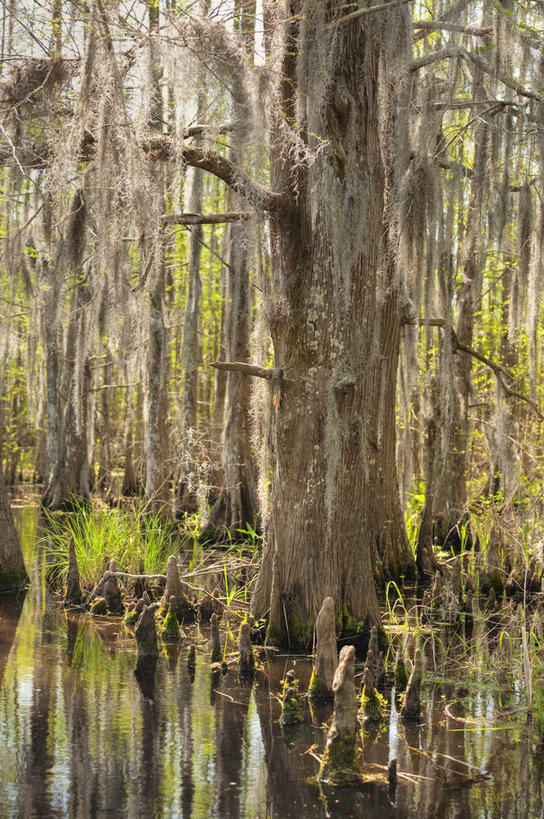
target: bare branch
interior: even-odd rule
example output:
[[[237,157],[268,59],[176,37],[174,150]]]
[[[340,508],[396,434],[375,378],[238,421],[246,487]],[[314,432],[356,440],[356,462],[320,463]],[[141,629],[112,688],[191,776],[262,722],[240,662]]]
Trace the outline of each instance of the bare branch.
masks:
[[[289,195],[276,193],[254,181],[228,158],[218,153],[201,147],[184,145],[181,151],[180,159],[187,164],[209,172],[221,179],[228,185],[244,197],[251,204],[261,210],[268,211],[291,210],[294,203]],[[171,160],[175,159],[173,140],[167,136],[160,136],[148,140],[142,144],[142,148],[150,160]]]
[[[501,72],[496,70],[484,59],[478,55],[459,47],[452,47],[438,50],[411,62],[410,69],[413,73],[421,68],[436,62],[447,59],[462,58],[467,62],[471,63],[506,86],[514,91],[520,96],[540,102],[544,102],[544,95],[538,92],[527,88],[514,79]]]
[[[216,127],[203,124],[196,124],[188,127],[184,130],[183,134],[185,138],[206,135],[204,134],[222,135],[233,132],[234,127],[234,123],[226,123]]]
[[[437,21],[432,20],[428,21],[415,21],[413,25],[415,29],[431,32],[442,30],[463,33],[479,37],[490,36],[493,32],[493,27],[472,27],[444,21]],[[418,35],[417,40],[422,39]]]
[[[544,416],[537,404],[533,400],[514,390],[506,384],[504,378],[513,381],[513,377],[505,367],[493,361],[473,348],[463,344],[459,341],[453,327],[450,327],[452,346],[455,352],[462,352],[474,358],[482,363],[493,371],[499,384],[507,396],[519,399],[528,404],[537,416],[544,421]],[[419,319],[419,326],[432,326],[439,327],[443,329],[447,327],[445,319],[437,318]]]
[[[214,368],[231,372],[237,372],[246,375],[260,377],[269,380],[271,379],[276,371],[272,368],[267,368],[240,362],[221,362],[217,361],[211,363],[210,366]]]
[[[164,226],[187,225],[218,224],[235,222],[249,220],[255,217],[255,213],[250,211],[248,212],[222,212],[208,214],[196,213],[178,213],[166,214],[161,217],[161,222]]]
[[[325,26],[323,30],[330,30],[352,22],[364,16],[383,11],[406,4],[412,0],[392,0],[392,2],[388,2],[373,6],[363,8],[341,17]]]
[[[410,71],[414,72],[433,63],[447,59],[451,59],[463,56],[462,51],[459,47],[448,47],[426,54],[410,63]]]

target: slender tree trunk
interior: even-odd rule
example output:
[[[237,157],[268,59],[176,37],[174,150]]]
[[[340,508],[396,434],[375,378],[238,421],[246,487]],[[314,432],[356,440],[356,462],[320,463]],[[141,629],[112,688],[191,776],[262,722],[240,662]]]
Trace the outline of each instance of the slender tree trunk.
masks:
[[[146,495],[157,505],[168,504],[170,497],[170,487],[169,482],[171,471],[168,447],[168,376],[169,372],[168,353],[168,336],[164,316],[165,276],[164,266],[162,258],[159,263],[160,267],[155,284],[150,295],[149,328],[149,342],[147,362],[146,429],[146,481],[145,485]]]
[[[42,500],[43,505],[50,508],[59,508],[72,503],[71,497],[89,500],[91,491],[90,460],[88,445],[88,433],[90,401],[89,393],[92,377],[87,351],[87,335],[92,332],[86,310],[91,300],[91,295],[87,281],[78,286],[73,298],[70,320],[67,336],[66,365],[64,374],[64,382],[67,388],[67,398],[63,412],[56,461],[49,478]]]
[[[470,459],[470,434],[469,405],[472,388],[471,377],[472,357],[459,351],[454,357],[455,392],[449,425],[451,445],[447,467],[442,472],[437,494],[435,529],[437,540],[441,543],[450,543],[459,547],[461,540],[461,526],[467,518],[467,482]],[[458,341],[469,348],[473,346],[475,304],[474,299],[475,288],[482,269],[480,247],[488,152],[489,127],[483,115],[479,120],[475,130],[474,168],[471,183],[466,235],[463,245],[463,282],[461,288],[455,331]],[[475,79],[473,95],[476,100],[484,94],[481,76]]]
[[[122,486],[122,495],[134,495],[138,493],[138,489],[136,473],[134,462],[134,413],[130,391],[131,390],[127,390],[127,394],[125,414],[124,447],[124,468]],[[129,377],[125,369],[125,378]]]
[[[40,263],[41,273],[41,284],[46,293],[44,306],[42,312],[42,322],[45,351],[46,380],[47,392],[47,462],[45,495],[53,481],[60,450],[60,437],[61,417],[59,387],[60,376],[58,331],[56,325],[56,310],[58,301],[60,297],[60,288],[57,276],[46,258],[42,258]]]
[[[100,451],[99,460],[98,483],[99,488],[105,493],[111,492],[111,440],[112,436],[110,407],[111,403],[111,388],[104,386],[112,382],[113,368],[112,364],[109,360],[104,370],[104,384],[100,392],[101,421],[100,436]],[[106,347],[106,355],[110,354]]]
[[[176,490],[176,515],[191,514],[197,510],[198,504],[195,481],[196,463],[195,459],[197,426],[198,370],[200,355],[198,334],[202,288],[201,271],[200,272],[203,229],[201,225],[194,225],[191,229],[189,245],[189,284],[185,314],[182,370],[183,368],[182,449],[181,473]],[[203,172],[194,168],[192,182],[190,204],[191,212],[201,212],[203,205]],[[200,113],[203,109],[205,100],[202,93],[199,97],[198,108]]]
[[[258,514],[258,501],[255,465],[251,450],[251,434],[250,405],[251,387],[248,379],[240,373],[230,372],[227,377],[225,400],[225,422],[222,440],[223,484],[218,498],[211,512],[206,532],[211,533],[224,527],[233,535],[248,523],[254,525]],[[254,243],[253,228],[249,222],[228,224],[226,231],[226,242],[228,250],[228,262],[226,266],[225,325],[225,353],[228,361],[249,361],[249,327],[251,307],[250,278],[250,254]],[[234,94],[233,110],[235,125],[231,140],[230,158],[236,164],[243,166],[243,160],[247,112],[244,97],[239,98]],[[235,26],[244,41],[248,59],[253,63],[255,24],[255,4],[235,2]],[[243,210],[243,199],[232,189],[229,193],[229,210]]]
[[[13,519],[0,463],[0,590],[19,587],[25,584],[28,579],[19,540]]]

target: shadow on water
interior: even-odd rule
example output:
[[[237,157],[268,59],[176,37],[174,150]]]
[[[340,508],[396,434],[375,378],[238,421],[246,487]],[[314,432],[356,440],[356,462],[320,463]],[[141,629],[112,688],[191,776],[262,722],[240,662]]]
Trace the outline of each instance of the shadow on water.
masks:
[[[253,685],[242,684],[235,673],[211,676],[206,649],[206,630],[195,628],[181,644],[164,650],[155,662],[137,664],[134,640],[123,629],[120,622],[65,612],[56,606],[44,583],[45,555],[34,545],[36,512],[19,509],[18,518],[32,583],[25,596],[0,598],[0,813],[1,817],[191,817],[301,819],[308,817],[460,817],[528,817],[544,815],[542,788],[544,755],[532,731],[518,722],[495,719],[515,701],[515,691],[508,700],[495,688],[470,691],[439,679],[425,689],[426,708],[419,724],[403,724],[397,714],[393,691],[389,719],[364,738],[361,766],[375,778],[359,790],[319,788],[315,778],[324,744],[324,725],[330,717],[330,708],[311,709],[303,698],[304,724],[288,731],[280,727],[278,694],[287,671],[293,667],[302,692],[307,689],[311,668],[306,658],[277,657],[256,674]],[[398,759],[399,781],[397,789],[388,789],[383,773],[392,755]],[[195,675],[187,671],[186,659],[190,640],[198,645]],[[439,664],[440,643],[428,649]]]

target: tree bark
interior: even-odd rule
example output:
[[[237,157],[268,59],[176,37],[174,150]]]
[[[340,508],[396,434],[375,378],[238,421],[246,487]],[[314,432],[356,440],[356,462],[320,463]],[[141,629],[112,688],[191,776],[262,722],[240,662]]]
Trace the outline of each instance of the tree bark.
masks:
[[[286,25],[280,94],[284,122],[296,122],[314,155],[310,167],[291,165],[288,147],[273,135],[271,177],[274,188],[294,196],[293,211],[271,215],[273,279],[269,309],[277,377],[271,380],[271,502],[268,551],[275,570],[262,570],[251,607],[258,617],[270,609],[269,640],[306,644],[324,597],[334,598],[340,632],[361,631],[379,616],[374,577],[378,557],[398,572],[402,566],[410,567],[396,483],[393,415],[401,319],[400,290],[383,225],[393,235],[394,176],[390,167],[393,153],[387,133],[396,99],[388,99],[392,66],[397,70],[396,82],[401,86],[410,32],[409,18],[400,7],[369,16],[324,33],[324,26],[343,11],[326,12],[323,4],[297,3],[297,12]],[[307,67],[324,61],[328,71],[312,72]]]

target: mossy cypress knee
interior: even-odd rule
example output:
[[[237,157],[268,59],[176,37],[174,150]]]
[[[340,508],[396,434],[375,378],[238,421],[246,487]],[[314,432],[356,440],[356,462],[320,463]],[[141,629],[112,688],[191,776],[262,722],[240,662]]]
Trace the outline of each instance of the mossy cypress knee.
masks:
[[[168,611],[173,597],[175,602],[174,612],[177,618],[180,623],[187,623],[194,622],[196,615],[196,608],[185,592],[184,585],[180,578],[176,557],[172,554],[168,559],[166,577],[166,582],[164,592],[161,603],[161,607],[164,612]]]
[[[303,721],[303,717],[299,699],[298,684],[294,677],[294,673],[291,669],[287,674],[284,682],[282,702],[282,711],[280,721],[283,727],[293,726]]]
[[[383,716],[382,710],[383,704],[382,698],[377,691],[374,685],[374,679],[371,670],[366,666],[363,672],[363,685],[361,699],[361,706],[360,713],[364,720],[365,724],[372,723],[377,723],[381,721]]]
[[[124,604],[123,604],[121,592],[117,578],[112,574],[118,571],[117,563],[113,558],[109,564],[108,572],[113,573],[105,579],[102,590],[102,594],[106,601],[109,613],[114,614],[122,614],[124,611]]]
[[[104,597],[97,597],[92,603],[90,609],[90,613],[93,615],[106,615],[108,612],[108,606],[106,601]]]
[[[178,642],[181,638],[177,617],[175,612],[176,602],[173,594],[170,600],[169,609],[164,620],[161,631],[161,637],[164,642]]]
[[[146,604],[142,598],[136,602],[137,603],[126,612],[124,617],[123,622],[126,628],[133,632],[135,626],[138,620],[140,615],[143,608]]]

